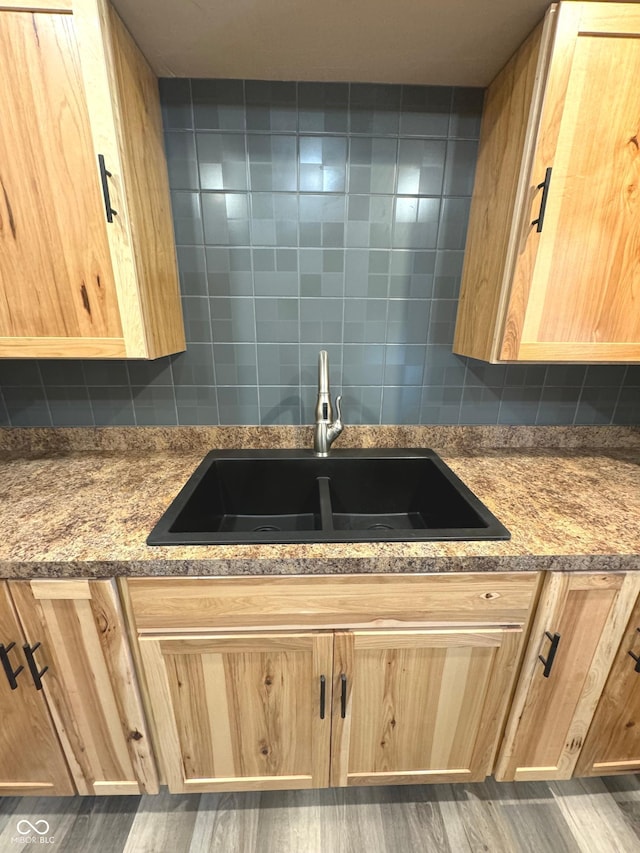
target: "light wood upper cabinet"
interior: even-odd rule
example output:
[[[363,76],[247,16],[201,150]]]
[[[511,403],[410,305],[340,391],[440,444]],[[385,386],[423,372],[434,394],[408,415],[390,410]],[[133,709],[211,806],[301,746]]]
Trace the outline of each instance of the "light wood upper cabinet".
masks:
[[[47,668],[40,681],[39,701],[47,702],[78,793],[96,795],[158,793],[158,780],[115,583],[109,580],[36,580],[32,581],[10,581],[8,585],[31,652],[32,665],[38,673]]]
[[[640,74],[640,7],[636,4],[567,1],[552,7],[544,20],[489,87],[486,96],[476,180],[472,204],[454,348],[454,352],[488,361],[533,361],[640,362],[640,104],[636,82]]]
[[[596,776],[630,772],[637,773],[640,769],[640,665],[632,656],[640,657],[640,600],[638,600],[632,614],[600,700],[577,765],[575,776]]]
[[[335,646],[332,748],[332,784],[337,786],[436,782],[481,781],[491,772],[495,750],[523,640],[522,626],[480,626],[467,629],[440,629],[420,631],[355,631],[336,634]]]
[[[0,357],[48,357],[153,358],[185,349],[158,92],[156,78],[107,0],[63,0],[51,4],[19,3],[0,4],[0,231]]]
[[[23,648],[25,639],[13,607],[6,582],[0,582],[0,657],[3,661],[0,673],[0,796],[45,795],[72,795],[75,791],[58,737],[43,694],[37,690],[26,663]]]
[[[637,596],[640,577],[633,573],[596,575],[554,573],[547,576],[536,614],[526,655],[508,721],[495,775],[498,780],[532,781],[570,778],[573,774],[612,663]]]
[[[281,634],[249,633],[179,637],[142,637],[140,649],[147,685],[150,711],[154,719],[161,761],[170,792],[230,791],[327,787],[329,780],[329,747],[331,723],[331,691],[332,635],[325,633]]]

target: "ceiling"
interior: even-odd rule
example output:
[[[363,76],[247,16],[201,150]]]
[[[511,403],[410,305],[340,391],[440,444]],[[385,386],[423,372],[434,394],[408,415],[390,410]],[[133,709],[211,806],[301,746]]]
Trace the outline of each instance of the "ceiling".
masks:
[[[325,0],[321,3],[308,0],[112,0],[158,76],[398,83],[486,86],[534,26],[541,19],[549,3],[544,0],[378,0]]]

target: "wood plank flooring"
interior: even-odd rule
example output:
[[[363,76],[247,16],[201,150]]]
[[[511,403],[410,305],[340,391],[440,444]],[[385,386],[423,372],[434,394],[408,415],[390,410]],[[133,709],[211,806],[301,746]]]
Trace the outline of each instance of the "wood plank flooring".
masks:
[[[159,796],[90,798],[0,798],[0,853],[27,848],[16,828],[20,821],[48,821],[54,841],[45,847],[53,853],[249,853],[640,853],[640,775],[597,779],[578,779],[565,782],[497,783],[490,779],[481,784],[440,785],[230,794],[170,795],[164,790]]]

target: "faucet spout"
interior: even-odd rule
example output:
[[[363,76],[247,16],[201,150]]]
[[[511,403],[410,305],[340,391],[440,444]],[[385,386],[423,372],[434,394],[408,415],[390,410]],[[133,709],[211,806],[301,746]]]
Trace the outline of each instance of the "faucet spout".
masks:
[[[341,395],[336,400],[336,406],[338,414],[337,420],[333,421],[333,412],[330,393],[328,353],[323,350],[319,352],[318,365],[318,393],[315,411],[314,446],[315,456],[326,457],[332,444],[344,429],[341,414]]]

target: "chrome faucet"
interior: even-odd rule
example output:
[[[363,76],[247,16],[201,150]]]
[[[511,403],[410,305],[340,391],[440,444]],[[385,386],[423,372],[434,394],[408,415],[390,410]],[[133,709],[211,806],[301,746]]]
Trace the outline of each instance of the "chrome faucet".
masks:
[[[337,419],[333,422],[333,415],[329,384],[329,376],[328,353],[323,350],[319,352],[318,365],[318,394],[315,412],[314,447],[314,454],[319,457],[326,457],[332,444],[345,428],[341,418],[341,395],[336,398]]]

